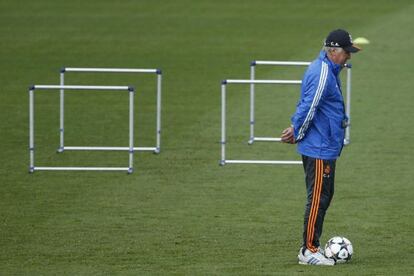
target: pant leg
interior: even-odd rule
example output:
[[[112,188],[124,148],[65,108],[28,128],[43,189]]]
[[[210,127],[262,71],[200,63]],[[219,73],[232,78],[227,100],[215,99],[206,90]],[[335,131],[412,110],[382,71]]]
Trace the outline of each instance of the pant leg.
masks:
[[[333,196],[334,192],[334,180],[336,160],[325,160],[317,159],[305,156],[302,156],[303,163],[305,174],[305,179],[307,191],[307,201],[305,209],[303,239],[303,246],[315,253],[320,244],[319,239],[322,233],[324,218]]]

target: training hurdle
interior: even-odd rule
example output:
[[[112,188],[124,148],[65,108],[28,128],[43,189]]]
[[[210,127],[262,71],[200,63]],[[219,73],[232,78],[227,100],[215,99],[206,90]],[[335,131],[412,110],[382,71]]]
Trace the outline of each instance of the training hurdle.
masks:
[[[85,68],[63,67],[60,72],[60,85],[63,86],[65,85],[65,73],[69,72],[98,73],[155,73],[157,76],[157,82],[156,119],[156,143],[155,147],[134,147],[134,151],[152,151],[157,154],[160,153],[161,147],[161,97],[162,75],[162,71],[159,69],[150,69],[128,68]],[[121,150],[129,151],[129,147],[118,147],[110,146],[112,147],[76,146],[64,146],[64,134],[65,130],[64,125],[64,89],[60,89],[60,144],[57,152],[62,152],[66,150],[88,150],[111,151],[123,151]]]
[[[280,160],[227,160],[226,157],[226,86],[229,84],[264,84],[287,85],[294,85],[301,84],[302,80],[254,80],[232,79],[222,80],[221,89],[221,99],[222,103],[221,108],[221,156],[220,165],[224,166],[226,164],[270,164],[283,165],[302,164],[302,161]],[[280,138],[274,138],[279,140],[280,142]]]
[[[252,145],[255,141],[266,142],[280,142],[280,138],[268,137],[256,137],[255,134],[255,84],[253,81],[250,85],[250,136],[248,144]],[[350,143],[350,124],[351,116],[350,112],[351,108],[351,72],[352,64],[346,64],[344,68],[347,68],[346,94],[346,102],[345,111],[348,118],[348,126],[345,131],[345,135],[344,144],[347,145]],[[301,61],[271,61],[257,60],[250,63],[250,80],[255,81],[255,69],[257,65],[276,66],[309,66],[311,62]]]
[[[134,88],[127,86],[92,86],[70,85],[34,85],[29,88],[29,151],[30,159],[29,172],[32,173],[35,171],[104,171],[127,171],[130,175],[133,171],[134,138],[134,96],[135,92]],[[129,162],[128,167],[57,167],[35,166],[35,155],[34,132],[34,90],[61,90],[59,91],[68,90],[85,90],[108,91],[129,91],[129,147],[127,147],[129,156]]]

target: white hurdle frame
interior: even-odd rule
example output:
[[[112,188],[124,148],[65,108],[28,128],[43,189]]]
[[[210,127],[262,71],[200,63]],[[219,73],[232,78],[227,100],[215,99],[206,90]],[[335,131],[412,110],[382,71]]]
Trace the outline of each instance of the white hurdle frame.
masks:
[[[227,84],[268,84],[291,85],[295,85],[303,83],[301,80],[252,80],[232,79],[222,80],[221,89],[221,99],[222,103],[221,110],[221,156],[220,165],[233,164],[264,164],[287,165],[302,164],[302,161],[282,160],[226,160],[226,97],[226,88]]]
[[[134,97],[135,91],[133,87],[127,86],[95,86],[73,85],[34,85],[29,88],[29,153],[30,159],[29,172],[34,174],[34,171],[125,171],[129,174],[133,173],[134,136]],[[128,167],[57,167],[35,166],[35,161],[34,154],[35,150],[34,139],[34,91],[37,90],[66,90],[83,90],[114,91],[129,91],[129,147],[127,147],[129,155],[129,162]]]
[[[250,85],[250,137],[248,143],[250,145],[256,141],[265,142],[280,142],[282,138],[264,137],[256,137],[254,132],[255,118],[255,84],[253,81]],[[257,60],[250,63],[250,78],[252,81],[255,80],[255,69],[256,65],[279,66],[309,66],[312,62],[300,61],[273,61]],[[350,124],[351,114],[350,116],[351,108],[351,72],[352,64],[346,64],[345,66],[347,69],[346,102],[345,112],[348,117],[348,126],[345,131],[345,135],[344,144],[347,145],[350,143]]]
[[[157,74],[157,89],[156,112],[156,147],[134,147],[134,151],[152,151],[156,154],[160,153],[161,147],[161,99],[162,75],[162,71],[159,69],[152,69],[130,68],[85,68],[65,67],[60,70],[60,85],[63,86],[65,85],[65,72],[76,72],[99,73],[153,73]],[[127,151],[130,149],[127,147],[100,147],[71,146],[64,146],[64,89],[60,89],[60,94],[60,144],[58,150],[60,153],[66,150],[87,150],[110,151]]]

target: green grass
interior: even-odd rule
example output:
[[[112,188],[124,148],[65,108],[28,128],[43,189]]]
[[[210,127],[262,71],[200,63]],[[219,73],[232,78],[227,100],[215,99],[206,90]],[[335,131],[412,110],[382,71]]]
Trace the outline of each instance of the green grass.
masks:
[[[345,3],[326,1],[49,1],[0,1],[0,162],[0,274],[7,275],[175,274],[180,275],[316,275],[327,274],[356,275],[410,275],[414,273],[413,172],[413,90],[412,33],[414,6],[410,1],[349,1]],[[316,56],[327,33],[335,27],[347,28],[355,37],[364,36],[372,42],[353,58],[353,80],[351,145],[345,149],[337,165],[336,194],[326,218],[322,242],[335,235],[344,235],[354,243],[355,257],[349,264],[327,268],[297,266],[296,256],[301,240],[305,194],[302,169],[298,166],[218,165],[220,157],[220,80],[227,78],[248,78],[250,60],[311,60]],[[86,67],[160,67],[163,71],[163,118],[162,151],[159,155],[143,152],[135,153],[135,174],[87,172],[37,172],[28,175],[28,88],[30,84],[57,84],[61,66]],[[85,95],[74,92],[67,99],[67,140],[84,145],[127,145],[127,98],[117,94]],[[36,163],[52,165],[127,165],[127,153],[72,152],[55,154],[58,143],[58,97],[51,92],[40,92],[36,97]],[[232,87],[229,93],[229,158],[298,158],[292,146],[271,144],[247,146],[248,126],[248,87]],[[137,87],[137,143],[155,143],[154,105],[155,81],[151,76],[109,76],[72,74],[68,78],[72,84],[78,83],[123,85],[130,82]],[[257,104],[261,119],[258,129],[269,135],[276,135],[288,124],[299,91],[292,89],[290,98],[270,86],[260,88]],[[259,77],[270,78],[280,73],[260,68]]]

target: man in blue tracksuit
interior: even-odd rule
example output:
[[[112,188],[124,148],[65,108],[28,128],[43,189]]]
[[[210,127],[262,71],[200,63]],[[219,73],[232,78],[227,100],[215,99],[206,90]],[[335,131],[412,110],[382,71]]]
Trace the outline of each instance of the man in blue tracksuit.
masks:
[[[351,53],[357,53],[360,49],[353,44],[350,34],[341,28],[331,32],[325,40],[324,47],[318,58],[310,64],[302,80],[301,95],[294,115],[291,120],[292,126],[282,132],[282,141],[289,143],[297,143],[297,150],[302,156],[307,192],[307,200],[304,219],[303,245],[299,252],[298,258],[300,264],[319,265],[335,265],[334,261],[325,257],[321,251],[319,239],[322,233],[324,217],[334,193],[335,163],[340,154],[343,147],[345,132],[347,121],[339,76],[340,72],[347,60],[351,58]]]

